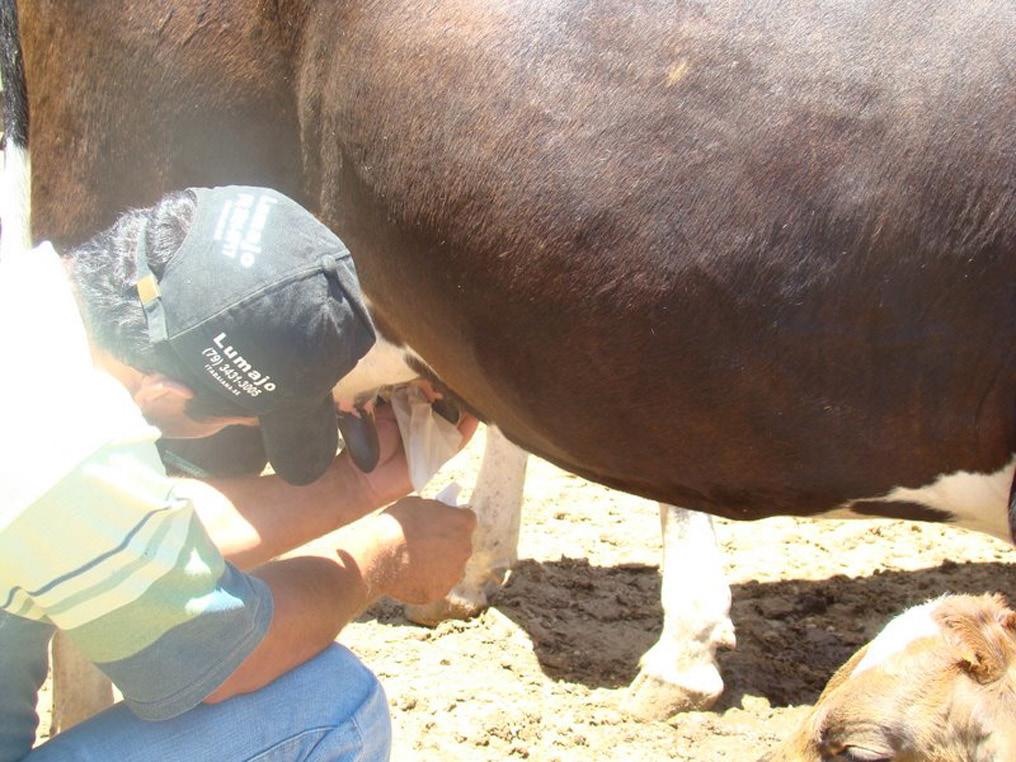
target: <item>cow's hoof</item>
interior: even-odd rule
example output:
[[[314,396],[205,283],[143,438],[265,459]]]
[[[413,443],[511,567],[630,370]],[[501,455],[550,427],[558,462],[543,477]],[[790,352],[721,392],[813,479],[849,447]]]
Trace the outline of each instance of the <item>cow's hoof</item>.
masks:
[[[683,712],[709,709],[723,692],[723,681],[718,670],[713,665],[702,665],[665,677],[652,674],[644,667],[632,683],[622,704],[623,709],[639,721],[660,721]]]
[[[414,623],[429,626],[435,626],[441,622],[452,619],[459,620],[471,619],[484,611],[488,605],[486,597],[482,595],[476,598],[457,595],[453,592],[448,597],[429,604],[417,605],[405,605],[404,610],[405,616]]]
[[[720,650],[732,651],[736,649],[736,634],[733,623],[728,617],[714,634],[716,648]]]
[[[496,568],[481,575],[467,573],[466,578],[443,599],[430,604],[404,606],[404,614],[410,621],[427,626],[435,626],[445,620],[466,620],[476,617],[488,608],[490,599],[505,585],[511,573],[508,566]]]

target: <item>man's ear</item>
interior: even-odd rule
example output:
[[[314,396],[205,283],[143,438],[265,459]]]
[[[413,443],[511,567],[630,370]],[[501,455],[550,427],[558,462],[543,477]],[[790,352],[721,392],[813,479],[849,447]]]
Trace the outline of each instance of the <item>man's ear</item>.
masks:
[[[134,393],[134,399],[136,403],[143,411],[163,409],[181,410],[189,400],[195,396],[191,388],[160,373],[143,374]]]

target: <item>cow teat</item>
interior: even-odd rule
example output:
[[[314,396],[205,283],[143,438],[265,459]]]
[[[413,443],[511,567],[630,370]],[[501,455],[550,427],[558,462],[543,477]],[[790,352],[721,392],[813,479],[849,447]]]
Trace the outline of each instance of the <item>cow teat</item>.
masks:
[[[352,460],[359,470],[365,473],[370,473],[377,466],[380,455],[379,438],[374,419],[373,411],[366,407],[358,407],[352,412],[339,411],[337,415],[338,427],[346,449],[349,453]]]
[[[338,424],[340,433],[353,461],[361,471],[368,473],[376,467],[379,456],[378,436],[369,404],[383,387],[409,382],[418,375],[406,362],[406,352],[400,347],[390,342],[379,333],[374,345],[352,370],[335,385],[332,392],[338,408]]]

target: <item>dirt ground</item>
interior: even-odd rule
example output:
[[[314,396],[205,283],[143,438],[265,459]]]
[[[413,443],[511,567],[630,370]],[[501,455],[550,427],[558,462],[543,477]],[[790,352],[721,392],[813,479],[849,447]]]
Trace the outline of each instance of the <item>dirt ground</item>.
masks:
[[[720,655],[727,690],[714,710],[677,716],[666,722],[641,723],[628,719],[618,707],[642,654],[657,638],[661,628],[658,509],[654,503],[608,490],[531,458],[528,473],[518,566],[490,610],[471,622],[447,622],[432,630],[409,623],[391,601],[376,605],[345,630],[340,638],[381,677],[394,713],[394,760],[641,760],[753,760],[790,731],[836,667],[902,608],[946,592],[1016,591],[1016,567],[1010,546],[988,537],[944,527],[883,521],[820,522],[777,518],[755,523],[716,522],[732,592],[738,649]],[[435,492],[454,478],[470,486],[482,452],[482,433],[431,482]]]
[[[394,760],[500,760],[517,757],[539,760],[753,760],[785,736],[816,698],[832,672],[901,609],[945,592],[1016,591],[1016,559],[1008,545],[985,536],[940,526],[884,521],[808,521],[781,518],[752,523],[716,522],[732,590],[738,649],[720,655],[726,690],[716,708],[646,725],[626,718],[618,708],[627,685],[637,673],[638,658],[657,638],[661,628],[658,510],[656,504],[593,485],[534,458],[529,463],[518,565],[492,608],[473,622],[448,622],[432,630],[408,624],[395,604],[381,603],[345,631],[341,639],[378,672],[392,704],[395,740]],[[481,441],[475,441],[431,483],[437,489],[454,477],[467,486],[480,462]]]

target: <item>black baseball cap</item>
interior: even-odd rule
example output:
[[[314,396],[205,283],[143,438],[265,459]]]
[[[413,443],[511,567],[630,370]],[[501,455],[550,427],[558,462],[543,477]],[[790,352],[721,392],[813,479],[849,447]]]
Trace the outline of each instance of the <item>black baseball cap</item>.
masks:
[[[278,475],[291,484],[308,484],[322,475],[335,455],[338,443],[336,415],[330,389],[363,357],[375,342],[374,326],[366,309],[350,253],[340,239],[297,203],[272,189],[240,186],[191,189],[198,203],[185,239],[158,279],[148,265],[144,229],[139,237],[137,290],[146,314],[150,339],[159,351],[171,353],[186,382],[207,407],[259,418],[267,457]]]

